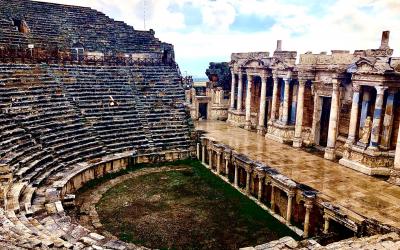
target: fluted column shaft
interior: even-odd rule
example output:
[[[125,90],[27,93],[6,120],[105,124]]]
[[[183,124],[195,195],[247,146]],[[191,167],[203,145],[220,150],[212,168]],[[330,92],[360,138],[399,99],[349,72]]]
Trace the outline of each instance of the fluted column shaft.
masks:
[[[231,93],[230,108],[233,109],[235,108],[235,89],[236,85],[235,80],[235,74],[233,70],[231,72],[232,78],[231,89]]]
[[[247,77],[247,83],[246,96],[245,119],[245,129],[250,130],[251,130],[251,92],[253,81],[253,76],[248,74]]]
[[[261,77],[261,92],[260,101],[259,114],[259,118],[257,130],[258,134],[264,134],[265,130],[265,116],[266,102],[267,80],[266,78],[263,74]]]
[[[294,194],[290,193],[289,192],[288,197],[287,211],[286,220],[287,224],[290,225],[291,223],[292,207],[292,205]]]
[[[339,84],[335,78],[332,82],[333,86],[331,106],[329,123],[328,130],[328,134],[327,149],[326,147],[324,158],[331,160],[335,159],[335,151],[337,132],[338,119],[339,99]]]
[[[304,101],[305,81],[300,79],[299,84],[297,105],[296,116],[295,133],[293,142],[293,146],[298,148],[302,146],[302,131],[303,125],[304,105]]]
[[[398,133],[396,146],[394,162],[394,168],[398,170],[400,170],[400,125],[399,123],[399,128]]]
[[[360,90],[360,86],[353,86],[353,94],[351,112],[349,128],[349,131],[347,143],[350,144],[352,144],[356,141],[357,123],[359,114],[359,110]]]
[[[288,124],[289,113],[289,109],[290,85],[290,79],[285,79],[284,82],[285,83],[284,88],[284,95],[283,106],[282,119],[282,123],[286,125]]]
[[[273,122],[276,120],[277,107],[278,95],[278,84],[279,78],[275,77],[273,79],[273,88],[272,101],[271,114],[270,121]]]
[[[384,95],[386,88],[387,87],[378,86],[374,87],[376,88],[377,94],[375,104],[374,114],[371,132],[371,139],[369,149],[374,150],[376,150],[378,146],[379,141],[379,137],[381,130],[382,111],[383,107],[384,99]]]
[[[308,238],[309,236],[310,217],[311,212],[313,205],[306,202],[305,207],[306,209],[304,222],[303,235],[304,238]]]
[[[242,110],[242,100],[243,92],[242,94],[243,90],[243,78],[241,70],[238,75],[238,89],[237,106],[237,110],[240,111]]]

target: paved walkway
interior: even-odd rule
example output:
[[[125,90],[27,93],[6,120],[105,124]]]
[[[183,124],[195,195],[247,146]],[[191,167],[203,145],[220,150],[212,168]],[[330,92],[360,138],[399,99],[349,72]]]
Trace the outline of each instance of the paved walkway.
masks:
[[[276,169],[285,175],[296,181],[307,185],[319,191],[330,198],[330,200],[364,216],[375,219],[383,223],[391,225],[400,228],[400,187],[392,185],[384,181],[368,176],[304,151],[267,139],[255,133],[243,129],[230,126],[226,122],[210,121],[202,121],[195,124],[196,128],[207,131],[209,136],[221,143],[229,145],[237,151],[246,155],[254,160],[258,160]]]

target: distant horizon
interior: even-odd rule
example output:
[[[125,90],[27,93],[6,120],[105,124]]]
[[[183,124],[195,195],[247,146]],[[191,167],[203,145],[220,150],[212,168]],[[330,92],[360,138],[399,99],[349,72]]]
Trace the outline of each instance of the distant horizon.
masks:
[[[283,40],[283,50],[290,50],[297,51],[299,55],[309,51],[317,53],[339,49],[353,51],[357,49],[375,49],[379,47],[382,30],[391,30],[389,46],[394,49],[394,56],[400,55],[400,1],[396,0],[365,1],[361,0],[248,0],[244,1],[236,0],[118,0],[111,1],[102,0],[38,0],[41,1],[90,7],[106,14],[112,18],[125,22],[138,30],[146,30],[153,29],[157,38],[164,42],[172,43],[175,48],[176,58],[182,73],[186,72],[194,77],[205,77],[205,72],[210,62],[229,62],[232,52],[248,52],[261,51],[273,53],[277,40]]]

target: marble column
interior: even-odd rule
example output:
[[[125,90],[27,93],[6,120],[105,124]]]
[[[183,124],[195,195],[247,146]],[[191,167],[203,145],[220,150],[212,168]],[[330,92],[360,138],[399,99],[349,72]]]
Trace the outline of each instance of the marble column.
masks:
[[[246,103],[245,112],[245,129],[247,130],[251,130],[251,95],[253,80],[253,76],[248,74],[247,75],[247,83],[246,96],[246,100],[245,105]]]
[[[384,94],[387,87],[380,86],[376,86],[377,95],[376,97],[374,113],[371,132],[371,137],[370,144],[368,148],[368,149],[373,150],[377,150],[378,148],[379,138],[381,130],[382,111],[383,107],[384,99]]]
[[[291,223],[292,208],[293,204],[292,206],[294,195],[294,193],[288,193],[288,201],[287,208],[286,221],[289,226]]]
[[[202,163],[204,163],[205,165],[206,161],[205,157],[206,151],[206,146],[204,145],[202,145]]]
[[[328,216],[324,216],[324,228],[323,232],[324,234],[328,234],[329,232],[329,224],[330,220]]]
[[[388,94],[386,102],[385,114],[384,115],[383,126],[382,131],[381,146],[383,149],[388,150],[390,149],[391,140],[393,124],[393,120],[394,116],[393,112],[394,106],[394,100],[396,91],[392,89],[390,89]]]
[[[400,170],[400,125],[399,123],[399,128],[397,138],[397,140],[395,154],[394,163],[394,167],[396,170]]]
[[[236,88],[235,83],[236,85],[235,80],[235,74],[233,70],[231,70],[232,79],[231,88],[231,93],[230,108],[233,110],[235,107],[235,86]]]
[[[243,76],[241,71],[239,71],[238,78],[238,89],[237,106],[237,111],[242,111],[242,107],[243,85]]]
[[[310,216],[313,205],[311,202],[306,201],[305,205],[304,205],[306,209],[305,216],[303,232],[303,238],[308,238],[309,236]]]
[[[200,153],[200,143],[197,143],[196,146],[196,151],[197,159],[200,160],[200,156],[201,158]]]
[[[246,192],[249,196],[250,194],[250,188],[251,172],[247,170],[246,171]]]
[[[350,121],[349,128],[349,132],[347,142],[350,145],[354,143],[356,139],[357,128],[357,124],[359,113],[359,109],[360,91],[360,87],[359,85],[355,85],[354,87],[353,85],[353,94],[351,110]]]
[[[221,173],[221,152],[216,152],[217,156],[217,174],[220,175]]]
[[[209,167],[212,171],[212,151],[213,150],[209,149]]]
[[[260,176],[258,176],[258,199],[261,203],[262,197],[262,192],[264,183],[263,182],[263,178]]]
[[[271,123],[275,121],[276,119],[277,108],[278,94],[278,86],[279,78],[275,77],[273,79],[273,91],[272,98],[271,111],[271,115],[270,119]]]
[[[370,100],[371,96],[369,91],[367,89],[363,88],[363,96],[362,100],[361,111],[359,127],[359,135],[363,129],[364,125],[365,125],[365,121],[368,115],[368,112],[370,104]]]
[[[300,148],[302,145],[302,131],[303,125],[304,105],[304,97],[305,85],[306,81],[304,80],[299,80],[299,84],[297,101],[296,118],[295,131],[293,143],[293,147]]]
[[[284,88],[284,92],[283,107],[282,118],[282,122],[285,126],[286,125],[288,124],[289,114],[289,106],[290,88],[290,83],[291,79],[284,79],[284,83],[285,83]]]
[[[332,96],[329,124],[328,129],[328,135],[327,146],[325,150],[324,158],[330,160],[336,159],[335,158],[335,150],[337,135],[338,120],[339,108],[339,103],[340,99],[339,94],[339,84],[337,80],[333,78],[332,83],[332,89],[333,87]]]
[[[225,157],[225,173],[228,178],[229,176],[229,158],[227,157]]]
[[[238,184],[238,173],[239,175],[238,171],[239,171],[238,167],[236,163],[234,163],[234,167],[235,171],[234,176],[234,186],[236,187],[240,186]]]
[[[295,125],[296,121],[297,109],[298,96],[299,86],[298,84],[294,84],[292,88],[292,92],[291,97],[292,95],[292,101],[290,107],[291,105],[290,112],[290,119],[289,124],[291,125]]]
[[[271,184],[271,199],[270,203],[271,205],[271,209],[272,213],[275,213],[275,186]]]
[[[257,133],[263,135],[265,134],[265,115],[266,104],[267,80],[265,75],[261,75],[261,92],[260,101],[259,114],[259,118],[257,130]]]

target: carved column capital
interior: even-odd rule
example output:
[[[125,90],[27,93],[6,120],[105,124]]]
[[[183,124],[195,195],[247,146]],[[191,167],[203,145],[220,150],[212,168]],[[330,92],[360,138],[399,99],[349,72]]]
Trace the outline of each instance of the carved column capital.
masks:
[[[336,79],[332,79],[332,87],[333,91],[339,91],[339,88],[340,84],[338,80]]]
[[[376,92],[377,90],[377,95],[384,95],[385,90],[389,88],[386,86],[375,86]]]
[[[361,86],[358,84],[356,84],[352,86],[353,93],[354,92],[360,92]]]

